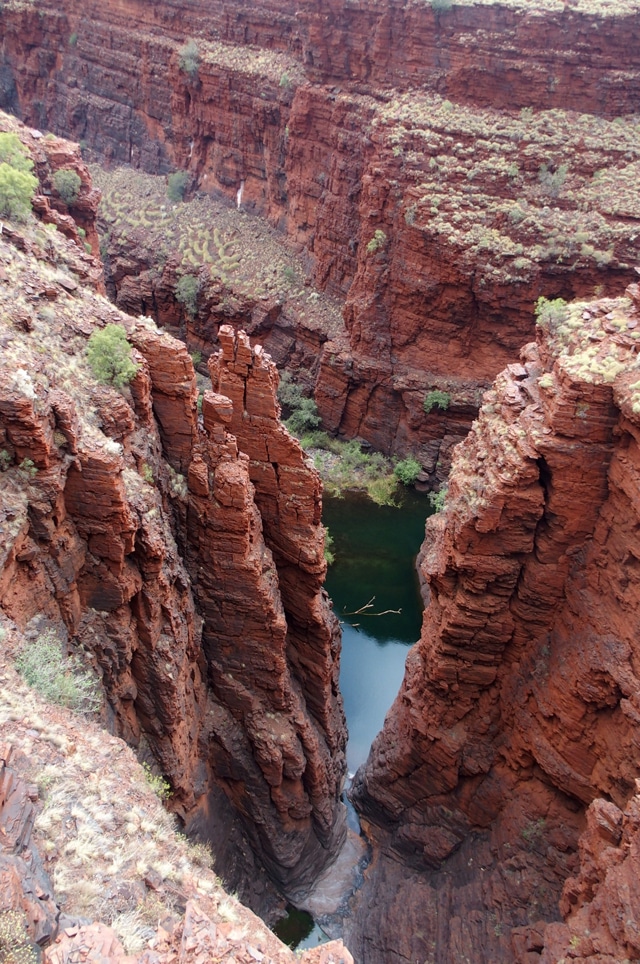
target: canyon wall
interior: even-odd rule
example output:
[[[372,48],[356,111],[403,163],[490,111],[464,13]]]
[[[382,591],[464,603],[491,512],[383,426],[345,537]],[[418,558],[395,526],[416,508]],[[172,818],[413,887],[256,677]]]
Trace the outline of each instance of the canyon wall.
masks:
[[[627,297],[569,305],[550,301],[539,313],[538,341],[498,376],[467,439],[456,451],[444,510],[428,520],[419,565],[427,605],[421,638],[408,657],[404,682],[367,762],[356,776],[352,795],[383,855],[369,886],[390,894],[404,864],[423,872],[401,883],[389,914],[394,933],[384,927],[372,938],[363,921],[354,926],[353,948],[369,960],[403,960],[417,956],[436,961],[557,960],[566,955],[584,960],[634,959],[640,951],[636,932],[622,921],[638,921],[635,889],[624,891],[632,853],[638,777],[638,600],[640,440],[639,349],[640,290],[633,284]],[[397,912],[409,927],[399,948]],[[545,928],[558,917],[557,900],[565,921]],[[361,904],[366,918],[371,889]]]
[[[259,346],[251,350],[247,337],[228,330],[220,358],[210,359],[218,390],[205,392],[200,415],[194,366],[184,344],[158,331],[150,318],[133,319],[117,310],[98,291],[102,272],[82,242],[30,220],[24,226],[4,223],[1,244],[3,357],[0,404],[1,498],[3,527],[0,600],[3,612],[20,628],[49,622],[72,646],[84,646],[101,674],[113,729],[135,746],[147,746],[172,789],[172,806],[185,822],[207,835],[230,833],[227,800],[252,845],[258,864],[251,872],[259,882],[261,865],[288,897],[306,893],[322,868],[336,856],[346,833],[341,795],[346,733],[338,684],[340,631],[322,586],[325,573],[320,480],[278,419],[276,368]],[[122,391],[96,381],[85,358],[87,337],[110,323],[125,328],[132,342],[137,374]],[[88,182],[87,170],[66,142],[33,138],[8,117],[2,122],[48,159],[49,170],[74,163]],[[49,204],[42,195],[35,209]]]
[[[637,101],[638,13],[629,3],[612,10],[586,2],[531,11],[525,4],[455,4],[448,11],[420,3],[330,5],[274,3],[267,9],[231,2],[212,10],[199,3],[167,4],[152,13],[136,4],[99,6],[4,4],[1,101],[32,124],[57,130],[83,141],[102,161],[131,164],[156,173],[185,168],[194,188],[234,198],[242,188],[242,205],[276,224],[308,259],[309,277],[345,302],[346,330],[324,333],[308,362],[314,373],[317,401],[327,428],[349,437],[361,436],[385,452],[417,455],[431,481],[444,479],[453,444],[464,436],[477,409],[478,394],[533,334],[530,308],[540,294],[585,297],[601,286],[606,294],[628,282],[635,253],[627,218],[638,219],[633,191],[640,148],[632,112]],[[449,393],[450,408],[424,416],[423,400],[434,389]],[[179,66],[186,38],[195,38],[200,63],[192,74]],[[203,311],[202,328],[212,330]]]

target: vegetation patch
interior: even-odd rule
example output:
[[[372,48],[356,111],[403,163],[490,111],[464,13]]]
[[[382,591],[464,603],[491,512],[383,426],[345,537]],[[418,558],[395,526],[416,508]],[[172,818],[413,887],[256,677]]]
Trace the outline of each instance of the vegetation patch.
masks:
[[[134,364],[131,358],[131,348],[124,330],[120,325],[108,324],[105,328],[95,332],[90,336],[87,347],[87,360],[97,380],[105,384],[110,384],[117,388],[121,388],[131,382],[138,370],[138,366]]]
[[[26,643],[16,660],[16,667],[29,686],[33,688],[48,702],[60,705],[79,712],[93,712],[100,706],[97,680],[93,673],[85,670],[77,657],[65,657],[62,651],[62,646],[52,630],[47,630],[30,643]]]
[[[54,174],[52,179],[54,188],[66,205],[71,205],[77,200],[81,186],[81,179],[77,172],[71,169],[59,169]]]
[[[33,164],[27,150],[21,142],[16,134],[3,132],[0,135],[0,217],[4,217],[20,222],[25,221],[31,212],[31,202],[38,183],[37,179],[32,172]]]
[[[427,393],[423,402],[423,409],[426,414],[430,413],[435,407],[443,411],[448,409],[451,401],[451,393],[442,390],[436,389]]]

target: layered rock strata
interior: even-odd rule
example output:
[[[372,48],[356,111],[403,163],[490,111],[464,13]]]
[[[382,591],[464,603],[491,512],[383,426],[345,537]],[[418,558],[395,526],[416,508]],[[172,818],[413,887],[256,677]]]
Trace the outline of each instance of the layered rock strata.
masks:
[[[586,0],[557,10],[551,3],[533,12],[524,2],[456,4],[447,10],[420,3],[302,5],[279,2],[258,10],[230,2],[213,11],[198,3],[170,4],[152,15],[137,4],[81,7],[70,1],[61,6],[4,5],[3,103],[30,121],[84,139],[102,160],[130,163],[156,173],[185,168],[194,187],[224,195],[266,216],[309,255],[309,273],[318,285],[346,299],[347,338],[320,338],[316,398],[327,426],[349,437],[360,436],[386,452],[417,455],[431,479],[444,479],[452,445],[464,435],[477,409],[476,389],[485,387],[533,333],[529,308],[540,293],[584,298],[602,284],[606,295],[629,281],[634,256],[627,218],[636,219],[637,130],[626,120],[636,97],[638,12],[630,2],[610,7]],[[446,391],[452,398],[448,411],[425,420],[422,403],[431,390]],[[182,50],[191,35],[198,49],[192,69]]]
[[[388,859],[379,880],[397,878],[396,860],[427,870],[417,889],[428,910],[421,951],[436,940],[433,960],[444,961],[465,953],[472,960],[535,960],[547,942],[545,921],[553,920],[563,884],[562,910],[567,924],[549,929],[549,947],[571,949],[591,934],[582,956],[599,960],[637,957],[635,934],[613,923],[599,870],[621,866],[632,844],[622,844],[619,856],[598,858],[604,845],[620,846],[625,806],[631,808],[624,824],[632,835],[638,762],[640,680],[637,675],[639,522],[640,404],[638,372],[640,302],[635,284],[625,298],[573,305],[550,302],[539,313],[538,342],[524,348],[521,363],[508,366],[485,397],[479,419],[455,456],[445,510],[429,520],[419,564],[427,605],[420,642],[411,651],[402,688],[367,761],[355,778],[353,797]],[[622,877],[610,893],[637,923],[633,893],[622,898]],[[386,960],[390,944],[379,938],[376,960]]]
[[[1,239],[3,368],[1,372],[0,415],[2,553],[0,565],[0,607],[20,628],[47,619],[70,646],[81,644],[90,652],[101,675],[113,727],[133,745],[147,744],[172,790],[172,806],[190,825],[223,820],[219,798],[222,787],[271,878],[290,896],[306,892],[318,872],[336,856],[345,835],[341,790],[346,732],[338,689],[339,629],[322,587],[326,567],[319,478],[278,420],[276,369],[266,355],[229,331],[215,377],[233,398],[207,391],[200,416],[194,367],[183,343],[157,331],[151,320],[126,317],[90,287],[92,258],[75,244],[31,221],[23,226],[5,226]],[[133,343],[137,375],[124,391],[97,384],[84,355],[88,335],[109,323],[125,327]],[[226,430],[232,421],[242,429],[238,437]]]

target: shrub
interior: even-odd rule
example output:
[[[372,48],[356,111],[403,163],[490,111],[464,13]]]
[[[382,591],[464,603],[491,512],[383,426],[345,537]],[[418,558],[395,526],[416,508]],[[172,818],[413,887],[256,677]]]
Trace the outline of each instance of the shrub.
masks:
[[[100,702],[96,679],[91,672],[84,669],[77,657],[65,657],[60,643],[52,630],[47,630],[33,642],[26,644],[16,659],[16,667],[27,683],[49,702],[64,706],[77,711],[91,712],[97,709]]]
[[[177,281],[175,292],[176,300],[185,307],[185,309],[191,318],[195,317],[197,310],[197,302],[200,286],[198,279],[192,275],[184,275]]]
[[[284,72],[281,76],[278,86],[288,88],[291,86],[291,81],[288,73]]]
[[[167,187],[167,195],[170,200],[174,202],[178,202],[183,200],[189,179],[189,173],[183,170],[174,172],[168,176]]]
[[[19,471],[20,471],[29,478],[34,479],[38,472],[38,468],[34,464],[33,460],[26,458],[22,460],[19,466]]]
[[[445,486],[437,492],[429,492],[428,499],[435,512],[443,511],[447,493],[447,487]]]
[[[25,221],[31,210],[31,201],[38,183],[37,179],[32,172],[33,164],[27,153],[26,149],[15,133],[0,133],[0,217],[7,217],[17,221]]]
[[[563,298],[549,299],[540,296],[537,301],[535,307],[536,324],[554,334],[565,319],[566,311],[566,302]]]
[[[426,414],[430,413],[434,408],[438,408],[443,411],[448,409],[451,401],[451,396],[448,392],[436,389],[429,392],[426,394],[423,404],[423,409]]]
[[[200,54],[196,43],[193,39],[189,39],[178,51],[178,58],[179,68],[193,80],[197,77],[200,64]]]
[[[69,40],[69,46],[74,47],[77,45],[78,38],[78,34],[74,32],[70,35]]]
[[[542,190],[551,197],[557,197],[566,179],[568,171],[568,164],[562,164],[554,171],[550,171],[547,165],[542,165],[538,175],[538,180]]]
[[[299,405],[292,413],[285,423],[288,430],[293,434],[297,436],[302,436],[318,428],[321,421],[314,398],[301,398]]]
[[[373,254],[384,247],[387,241],[387,237],[384,231],[378,228],[371,239],[367,244],[366,249],[369,254]]]
[[[55,172],[52,179],[54,188],[66,205],[71,205],[77,200],[81,185],[81,179],[77,172],[71,169],[67,169],[63,168]]]
[[[28,931],[28,924],[24,911],[13,909],[3,909],[0,913],[0,961],[10,964],[38,964],[40,957],[39,949],[31,942]]]
[[[33,168],[33,163],[30,158],[26,148],[15,133],[9,132],[2,132],[0,135],[0,163],[6,163],[16,170],[26,173],[30,173]]]
[[[147,783],[160,800],[166,801],[171,797],[172,793],[170,783],[162,776],[153,773],[150,766],[147,762],[143,762],[142,765]]]
[[[294,382],[288,371],[283,371],[280,375],[279,383],[277,391],[277,396],[280,403],[290,409],[298,407],[303,397],[302,387]]]
[[[407,486],[414,485],[421,471],[421,465],[416,459],[410,456],[396,464],[394,468],[394,475],[401,483]]]
[[[104,329],[94,332],[89,339],[87,350],[87,360],[95,376],[99,382],[112,385],[119,388],[129,383],[136,375],[138,368],[131,359],[131,347],[123,328],[114,324],[108,324]]]
[[[452,0],[430,0],[432,9],[437,12],[450,10],[452,6]]]
[[[12,458],[10,454],[5,448],[0,451],[0,471],[4,472],[7,471],[12,461]]]
[[[329,531],[328,527],[324,526],[324,557],[328,565],[332,565],[335,560],[335,555],[333,551],[334,544],[334,540]]]

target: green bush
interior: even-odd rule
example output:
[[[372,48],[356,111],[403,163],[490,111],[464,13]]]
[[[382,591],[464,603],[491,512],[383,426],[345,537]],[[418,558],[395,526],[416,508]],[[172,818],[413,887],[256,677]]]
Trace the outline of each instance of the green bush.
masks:
[[[163,776],[154,774],[150,766],[147,762],[143,762],[142,765],[147,783],[160,800],[165,801],[169,799],[172,795],[171,785]]]
[[[18,221],[25,221],[31,211],[31,202],[38,183],[37,179],[32,172],[33,164],[26,149],[15,133],[0,133],[0,217],[5,217]]]
[[[452,0],[431,0],[431,6],[434,11],[446,11],[451,9],[452,5]]]
[[[538,175],[538,180],[543,192],[552,197],[558,196],[566,179],[568,171],[568,166],[566,163],[558,166],[555,171],[550,171],[547,165],[542,165]]]
[[[333,551],[334,544],[334,540],[329,531],[328,527],[324,526],[324,557],[328,565],[332,565],[335,560],[335,555]]]
[[[52,630],[47,630],[33,642],[26,644],[16,659],[16,667],[27,683],[49,702],[65,706],[73,710],[90,712],[96,710],[100,703],[97,681],[91,672],[84,669],[77,657],[67,657],[63,654],[61,645]]]
[[[280,404],[290,409],[298,407],[303,397],[302,387],[294,382],[289,371],[284,371],[280,374],[277,395]]]
[[[196,43],[192,38],[182,46],[178,52],[178,61],[180,69],[189,76],[192,80],[196,78],[198,74],[200,63],[200,54]]]
[[[79,175],[74,170],[64,168],[56,171],[53,176],[52,181],[55,190],[61,198],[67,205],[71,205],[77,200],[82,183]]]
[[[544,297],[540,297],[537,301],[535,307],[536,324],[543,329],[547,330],[554,335],[565,319],[567,302],[562,298],[548,299]]]
[[[197,300],[200,288],[199,280],[194,275],[184,275],[177,281],[175,292],[176,300],[185,307],[185,309],[190,317],[194,318],[197,312]]]
[[[311,398],[302,398],[299,405],[285,422],[286,427],[290,432],[298,437],[302,436],[318,428],[321,421],[315,401]]]
[[[189,178],[188,172],[180,170],[172,173],[168,176],[167,187],[167,195],[170,200],[174,202],[183,201]]]
[[[430,492],[428,496],[428,500],[435,511],[438,512],[443,510],[447,493],[447,487],[445,486],[437,492]]]
[[[447,410],[451,401],[451,396],[448,392],[436,389],[429,392],[426,394],[423,404],[423,409],[426,414],[430,413],[436,407],[442,410]]]
[[[0,163],[6,163],[16,170],[26,173],[30,173],[33,168],[33,163],[29,156],[26,148],[15,133],[9,132],[2,132],[0,135]]]
[[[394,468],[394,475],[404,485],[409,486],[414,484],[422,470],[420,463],[414,458],[410,456],[396,464]]]
[[[87,350],[87,360],[95,376],[99,382],[112,385],[119,388],[129,383],[136,375],[138,368],[131,359],[131,347],[123,328],[114,324],[108,324],[104,329],[94,332],[89,339]]]
[[[372,238],[367,244],[366,249],[369,254],[373,254],[384,247],[387,241],[387,237],[384,231],[377,229]]]

